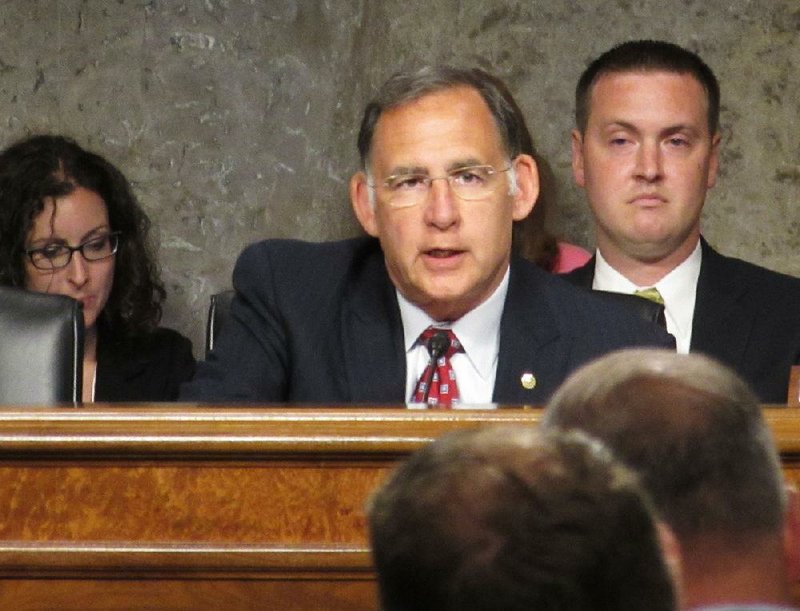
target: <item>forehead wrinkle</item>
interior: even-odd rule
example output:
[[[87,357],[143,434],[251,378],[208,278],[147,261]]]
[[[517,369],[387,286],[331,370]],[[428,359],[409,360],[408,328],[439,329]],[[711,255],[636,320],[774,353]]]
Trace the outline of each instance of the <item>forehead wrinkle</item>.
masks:
[[[432,169],[443,167],[446,171],[467,165],[483,165],[491,162],[479,159],[475,155],[508,156],[507,147],[494,116],[479,91],[467,86],[459,86],[440,91],[431,92],[385,109],[377,119],[372,139],[372,145],[366,164],[374,169],[386,159],[381,160],[387,149],[399,154],[399,158],[385,175],[405,173],[433,174]],[[455,131],[457,136],[470,133],[482,135],[476,139],[465,138],[465,144],[469,143],[469,148],[463,147],[461,151],[451,150],[450,154],[463,158],[459,159],[448,158],[444,151],[448,149],[449,134]],[[423,156],[440,149],[443,153],[440,158]],[[443,107],[440,99],[444,97],[450,98],[457,93],[457,99],[448,99],[448,105]],[[429,121],[436,122],[436,126],[426,127]],[[484,151],[488,144],[493,149]],[[404,148],[408,156],[401,155]],[[419,164],[423,159],[427,165]]]

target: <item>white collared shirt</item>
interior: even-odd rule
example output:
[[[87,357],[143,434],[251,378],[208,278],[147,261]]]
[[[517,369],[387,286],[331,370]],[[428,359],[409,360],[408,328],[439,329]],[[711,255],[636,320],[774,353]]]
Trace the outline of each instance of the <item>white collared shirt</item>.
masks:
[[[455,373],[461,400],[458,408],[468,408],[472,406],[486,408],[491,403],[495,383],[497,362],[499,353],[500,323],[508,287],[509,273],[507,268],[504,278],[490,297],[477,307],[452,323],[443,323],[432,319],[421,309],[407,300],[397,291],[397,296],[404,332],[404,344],[406,352],[406,399],[410,399],[417,382],[429,361],[428,349],[423,345],[415,345],[421,333],[430,325],[452,329],[464,348],[464,352],[455,354],[450,361]],[[409,407],[425,407],[418,404],[409,403]]]
[[[691,343],[693,317],[696,299],[696,292],[702,257],[701,245],[699,241],[694,250],[683,262],[671,271],[654,285],[664,300],[665,314],[668,332],[675,336],[678,353],[685,354],[689,352]],[[596,289],[621,293],[630,293],[652,287],[641,287],[634,284],[607,263],[598,249],[597,252],[594,278],[592,287]]]

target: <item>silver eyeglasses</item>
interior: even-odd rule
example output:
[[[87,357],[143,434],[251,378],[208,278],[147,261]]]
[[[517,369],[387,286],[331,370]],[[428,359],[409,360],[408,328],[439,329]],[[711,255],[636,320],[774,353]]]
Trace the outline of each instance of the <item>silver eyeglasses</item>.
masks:
[[[70,262],[74,252],[80,252],[85,261],[97,261],[113,256],[118,250],[120,232],[113,232],[91,238],[75,247],[60,243],[52,243],[42,247],[26,250],[25,253],[35,268],[46,271],[52,271],[66,267]]]
[[[414,206],[425,201],[430,192],[433,180],[447,180],[454,194],[460,199],[468,201],[475,201],[484,199],[493,194],[497,188],[500,175],[512,169],[512,164],[505,168],[499,170],[490,165],[478,165],[462,167],[451,170],[444,176],[438,176],[434,177],[419,173],[408,173],[392,175],[375,184],[368,185],[374,189],[381,189],[385,194],[388,204],[394,208],[404,208]]]

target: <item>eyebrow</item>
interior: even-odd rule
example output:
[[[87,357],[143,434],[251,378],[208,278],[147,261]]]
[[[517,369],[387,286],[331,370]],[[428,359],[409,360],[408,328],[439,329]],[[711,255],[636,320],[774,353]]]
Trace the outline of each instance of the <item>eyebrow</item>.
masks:
[[[428,173],[427,168],[420,166],[398,166],[388,172],[387,176],[410,175],[427,175]]]
[[[409,175],[422,175],[426,176],[430,175],[429,168],[421,166],[397,166],[388,173],[388,176]],[[487,163],[471,156],[470,158],[453,161],[446,166],[446,172],[451,172],[466,167],[487,165]]]
[[[682,132],[689,132],[692,134],[698,134],[702,132],[697,127],[683,123],[668,126],[659,130],[659,134],[662,135],[672,134]],[[622,129],[633,132],[638,133],[641,131],[636,125],[623,121],[617,120],[613,120],[606,124],[604,131],[618,129]]]
[[[447,172],[463,168],[472,166],[489,165],[484,161],[482,161],[476,158],[467,158],[467,159],[456,161],[447,166]]]
[[[111,230],[110,226],[106,224],[102,224],[93,228],[84,234],[80,240],[79,244],[81,244],[96,237],[98,237]],[[52,236],[39,238],[30,242],[29,247],[33,247],[44,246],[50,244],[70,244],[67,240],[63,238]]]

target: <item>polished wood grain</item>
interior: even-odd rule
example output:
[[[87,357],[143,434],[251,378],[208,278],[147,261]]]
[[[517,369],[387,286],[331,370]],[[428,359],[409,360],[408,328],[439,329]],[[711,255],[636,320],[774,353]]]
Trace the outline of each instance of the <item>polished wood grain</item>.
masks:
[[[367,544],[365,505],[371,492],[401,458],[448,430],[493,425],[538,426],[543,411],[533,408],[485,410],[431,411],[379,408],[137,406],[96,406],[80,409],[0,409],[0,609],[376,609],[377,600]],[[800,410],[766,406],[764,412],[779,447],[787,479],[800,484]]]
[[[193,406],[94,406],[82,409],[0,409],[0,506],[7,509],[0,518],[0,608],[31,609],[376,609],[377,595],[368,553],[364,505],[370,493],[400,458],[446,430],[497,423],[528,423],[538,418],[539,411],[511,410],[484,412],[412,412],[398,409],[200,408]]]
[[[789,406],[796,407],[800,406],[800,365],[796,365],[790,368],[790,378],[787,396],[787,402]]]
[[[348,548],[341,546],[294,547],[225,545],[215,546],[196,544],[150,545],[59,544],[7,544],[0,546],[0,605],[5,609],[235,609],[341,609],[364,610],[375,609],[377,597],[368,551],[362,547]]]

